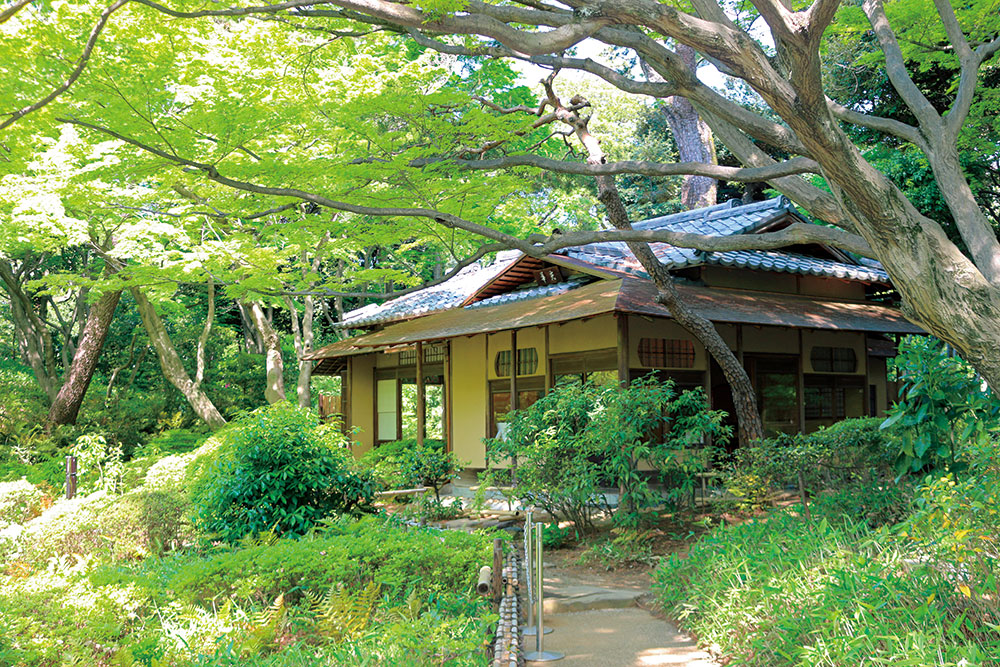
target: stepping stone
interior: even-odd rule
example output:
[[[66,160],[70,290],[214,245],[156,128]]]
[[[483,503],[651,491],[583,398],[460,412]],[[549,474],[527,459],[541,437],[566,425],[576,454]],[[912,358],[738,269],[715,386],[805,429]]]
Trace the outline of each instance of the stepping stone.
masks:
[[[567,613],[607,609],[621,609],[638,606],[638,599],[645,593],[640,590],[633,590],[611,589],[599,587],[582,585],[560,585],[558,590],[545,590],[544,609],[546,614]]]

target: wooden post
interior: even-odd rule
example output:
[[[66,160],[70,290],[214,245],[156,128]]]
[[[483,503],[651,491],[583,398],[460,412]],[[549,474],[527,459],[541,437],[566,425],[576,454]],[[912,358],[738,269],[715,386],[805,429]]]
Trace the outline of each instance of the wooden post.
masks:
[[[423,364],[423,342],[416,342],[416,385],[417,391],[416,402],[417,424],[417,446],[422,447],[424,443],[425,431],[425,394]]]
[[[743,328],[742,324],[736,324],[736,355],[741,365],[746,369],[744,361],[743,342]]]
[[[495,538],[493,542],[493,558],[492,579],[493,601],[494,605],[498,610],[502,594],[503,547],[503,541],[499,538]]]
[[[863,382],[863,414],[870,417],[875,417],[877,413],[872,414],[871,407],[871,395],[870,391],[869,362],[867,338],[866,334],[861,334],[862,338]]]
[[[511,330],[511,356],[510,379],[510,405],[507,419],[509,424],[510,412],[518,408],[517,377],[518,365],[519,365],[517,341],[517,329]],[[516,487],[517,473],[517,457],[515,453],[511,459],[511,485]]]
[[[352,396],[353,358],[348,356],[346,371],[342,379],[342,388],[341,386],[342,398],[343,422],[342,427],[345,433],[350,433],[353,425],[353,403]]]
[[[550,343],[549,339],[550,325],[546,325],[544,328],[544,364],[543,368],[544,374],[544,390],[546,395],[550,392],[552,385],[552,379],[550,357]]]
[[[802,329],[798,329],[799,356],[797,368],[798,369],[797,378],[798,404],[799,432],[805,434],[805,395],[804,372],[804,362],[805,364],[804,354],[803,333]]]
[[[617,331],[617,367],[618,379],[621,387],[627,387],[630,381],[629,370],[629,344],[628,321],[628,315],[619,313],[616,317]]]
[[[77,482],[77,457],[69,455],[71,456],[66,456],[66,499],[72,499],[76,496]]]
[[[445,428],[445,452],[454,452],[453,437],[452,395],[452,364],[451,341],[448,341],[445,345],[444,370]]]

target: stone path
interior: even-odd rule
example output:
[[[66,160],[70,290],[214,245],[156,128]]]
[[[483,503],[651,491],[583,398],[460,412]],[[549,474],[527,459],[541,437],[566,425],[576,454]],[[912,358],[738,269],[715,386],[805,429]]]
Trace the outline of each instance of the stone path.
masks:
[[[616,588],[592,585],[547,564],[545,588],[545,624],[554,630],[544,638],[544,650],[564,653],[566,657],[551,664],[578,667],[643,667],[662,666],[685,667],[718,667],[716,663],[688,637],[684,635],[672,624],[657,618],[638,606],[639,599],[649,592],[636,587]],[[524,637],[524,650],[528,652],[535,650],[535,637]]]

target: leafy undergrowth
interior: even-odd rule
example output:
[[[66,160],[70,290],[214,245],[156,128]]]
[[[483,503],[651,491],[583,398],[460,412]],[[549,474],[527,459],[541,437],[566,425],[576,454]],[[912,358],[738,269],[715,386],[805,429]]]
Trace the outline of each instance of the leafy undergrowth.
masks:
[[[71,501],[54,498],[25,481],[0,486],[0,665],[7,667],[60,667],[72,665],[131,667],[248,666],[485,665],[486,643],[497,618],[473,589],[479,567],[492,559],[492,535],[413,529],[385,517],[327,519],[298,539],[265,533],[227,544],[198,533],[187,518],[194,513],[190,491],[238,433],[231,427],[214,434],[190,452],[194,438],[168,456],[127,464],[116,493],[105,490],[83,493]]]
[[[994,557],[976,559],[992,536],[980,521],[978,529],[955,530],[955,515],[936,522],[934,540],[914,539],[922,524],[926,528],[928,515],[919,512],[899,526],[873,529],[844,515],[833,515],[810,522],[786,510],[744,524],[716,529],[693,544],[685,558],[665,558],[655,574],[657,595],[669,614],[733,665],[796,665],[807,666],[880,665],[1000,665],[1000,620],[997,613],[997,570]],[[957,535],[970,547],[968,552],[944,547],[944,537]],[[930,506],[942,507],[929,488],[923,493]]]

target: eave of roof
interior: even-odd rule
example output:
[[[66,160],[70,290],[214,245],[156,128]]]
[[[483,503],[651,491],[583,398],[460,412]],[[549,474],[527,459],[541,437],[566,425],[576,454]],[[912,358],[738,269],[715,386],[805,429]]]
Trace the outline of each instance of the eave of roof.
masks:
[[[670,318],[669,310],[655,301],[656,287],[648,281],[627,278],[596,282],[554,295],[469,309],[454,309],[390,325],[379,331],[344,340],[316,351],[304,358],[313,360],[365,353],[395,345],[438,340],[556,323],[616,312]],[[898,334],[923,333],[920,328],[907,321],[897,309],[867,302],[823,300],[799,295],[681,285],[677,285],[682,301],[712,322]]]

